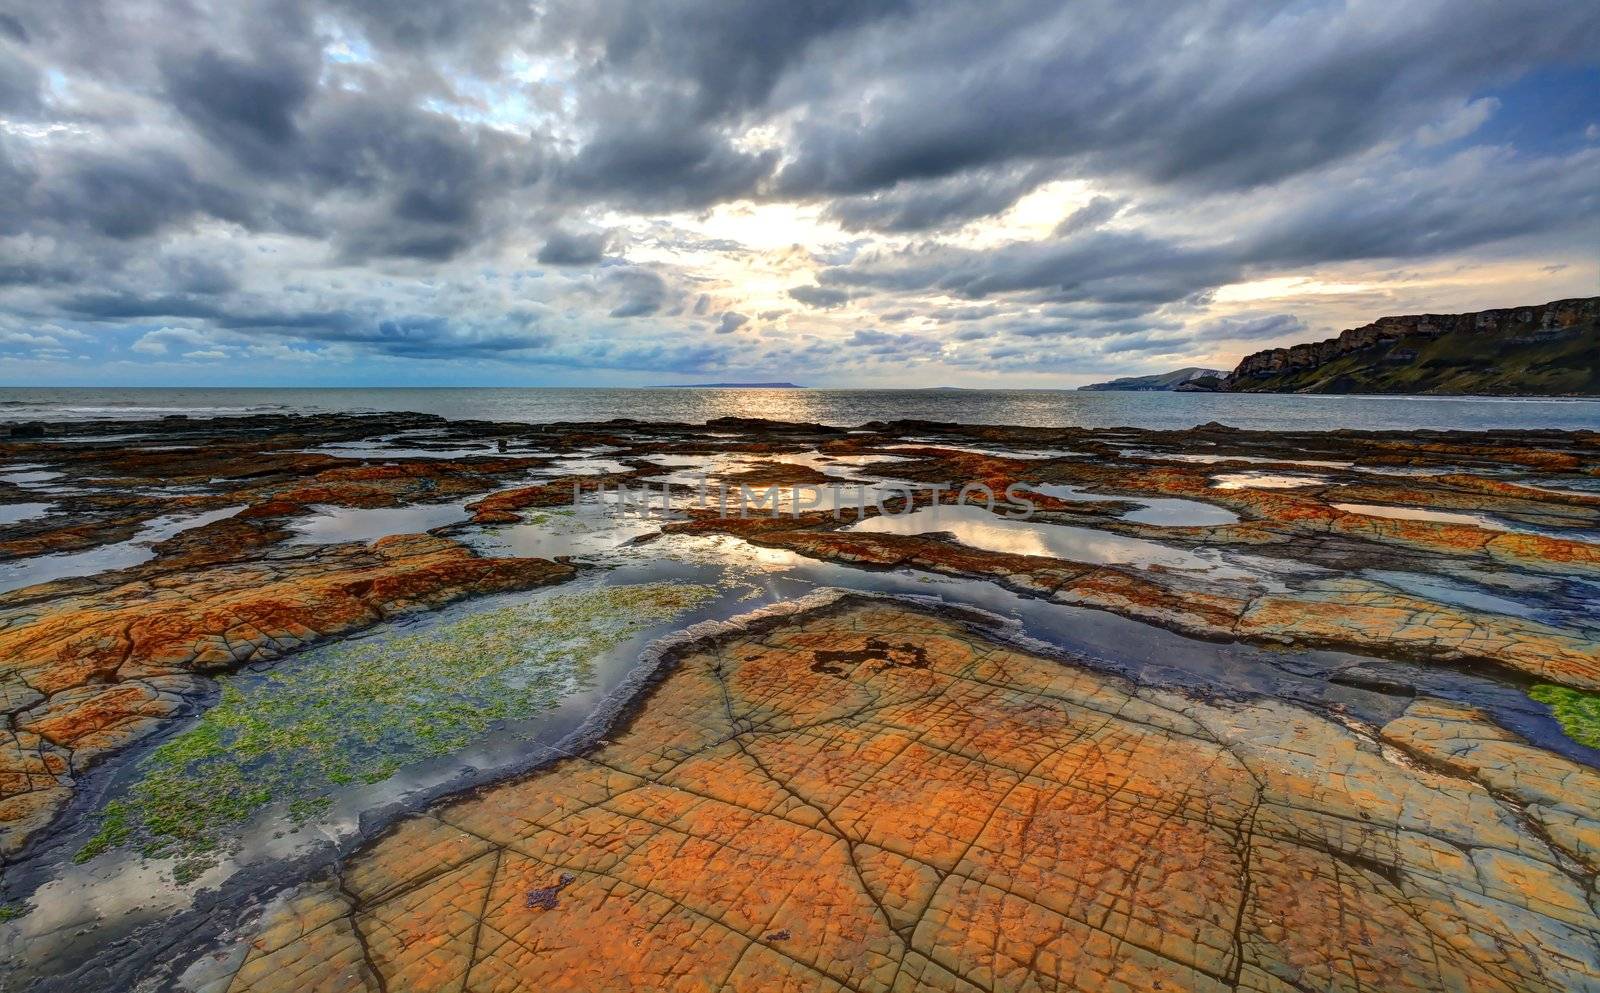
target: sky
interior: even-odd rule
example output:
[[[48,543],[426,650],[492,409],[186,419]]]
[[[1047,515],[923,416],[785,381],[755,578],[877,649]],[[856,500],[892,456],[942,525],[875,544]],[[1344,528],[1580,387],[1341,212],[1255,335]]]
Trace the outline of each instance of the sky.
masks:
[[[1460,312],[1600,294],[1600,6],[1592,2],[1121,0],[225,0],[0,0],[0,385],[613,385],[786,380],[813,386],[1063,387],[1190,366],[1229,368],[1250,351],[1327,337],[1387,314]]]

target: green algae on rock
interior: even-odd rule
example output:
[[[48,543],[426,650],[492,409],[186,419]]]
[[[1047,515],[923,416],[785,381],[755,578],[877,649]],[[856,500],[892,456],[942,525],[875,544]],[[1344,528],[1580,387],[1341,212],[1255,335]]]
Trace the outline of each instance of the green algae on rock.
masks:
[[[1553,714],[1568,737],[1578,743],[1591,748],[1600,749],[1600,695],[1551,684],[1537,684],[1528,692],[1531,698],[1550,707]]]
[[[303,821],[326,809],[337,787],[383,781],[405,765],[463,749],[496,722],[537,716],[590,684],[593,660],[655,623],[668,620],[707,601],[714,591],[700,585],[660,583],[598,588],[482,611],[412,634],[355,640],[315,651],[252,682],[227,681],[218,702],[192,728],[151,752],[127,795],[102,807],[99,831],[76,855],[83,862],[111,848],[135,843],[145,855],[201,859],[221,844],[227,831],[273,803],[284,803],[292,820]]]

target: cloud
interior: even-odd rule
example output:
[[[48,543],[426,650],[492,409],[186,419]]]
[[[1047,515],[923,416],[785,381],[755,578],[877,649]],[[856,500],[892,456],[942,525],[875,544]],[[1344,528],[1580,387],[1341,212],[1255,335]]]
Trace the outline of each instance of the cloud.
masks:
[[[1053,233],[1058,237],[1065,237],[1083,230],[1096,228],[1113,218],[1125,206],[1125,202],[1106,196],[1095,196],[1086,204],[1075,211],[1056,225]]]
[[[844,290],[817,286],[797,286],[789,288],[786,292],[792,298],[809,307],[824,309],[829,309],[841,306],[850,300],[850,293]]]
[[[174,349],[183,347],[196,348],[210,344],[208,336],[197,330],[184,328],[164,327],[143,335],[129,347],[132,351],[148,355],[165,355]]]
[[[1132,174],[1145,180],[1214,189],[1247,188],[1278,181],[1343,160],[1413,132],[1467,92],[1511,79],[1548,60],[1577,58],[1600,42],[1600,17],[1556,0],[1515,7],[1422,2],[1382,11],[1354,11],[1342,4],[1312,3],[1285,10],[1241,0],[1218,0],[1176,8],[1160,4],[1091,2],[1063,5],[1042,1],[1014,4],[998,15],[991,7],[945,8],[900,31],[875,33],[839,59],[862,58],[873,44],[873,63],[890,69],[874,81],[870,102],[830,91],[795,130],[796,153],[776,181],[791,194],[858,193],[908,179],[932,179],[1005,163],[1065,159],[1074,170]]]
[[[1306,333],[1307,325],[1299,316],[1286,313],[1277,313],[1248,318],[1225,318],[1202,322],[1194,326],[1190,332],[1192,337],[1203,339],[1236,339],[1253,340],[1281,338]]]
[[[537,254],[537,260],[540,264],[565,266],[593,265],[603,258],[608,245],[608,235],[602,231],[574,231],[556,230],[550,234]]]
[[[664,306],[668,293],[666,282],[662,276],[653,270],[637,266],[624,266],[609,270],[605,278],[606,285],[617,301],[608,315],[614,318],[627,318],[653,315]]]
[[[759,4],[737,0],[471,0],[437,5],[360,0],[253,0],[197,7],[179,19],[162,0],[62,0],[0,14],[0,343],[15,352],[73,346],[109,378],[129,358],[208,363],[219,353],[351,381],[403,374],[476,380],[482,369],[530,370],[556,380],[612,370],[713,372],[785,379],[784,362],[804,361],[818,382],[901,361],[944,383],[952,370],[1038,377],[1095,363],[1144,363],[1297,336],[1310,327],[1362,323],[1396,300],[1434,310],[1592,292],[1597,155],[1593,117],[1560,112],[1600,59],[1600,11],[1556,0],[1470,5],[1434,0],[1389,6],[1208,0],[1177,6],[1139,0]],[[1229,297],[1227,286],[1317,282],[1344,272],[1367,288],[1330,302]]]
[[[999,213],[1013,206],[1018,199],[1045,181],[1049,174],[1038,167],[1008,170],[986,170],[933,180],[900,180],[888,189],[869,194],[835,199],[827,209],[824,215],[850,231],[912,232],[943,228]]]

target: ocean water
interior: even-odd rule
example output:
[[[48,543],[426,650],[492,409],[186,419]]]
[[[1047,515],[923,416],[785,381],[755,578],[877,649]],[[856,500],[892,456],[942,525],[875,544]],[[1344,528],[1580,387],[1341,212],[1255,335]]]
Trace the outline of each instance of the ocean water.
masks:
[[[346,412],[415,411],[453,418],[523,422],[600,421],[618,418],[695,423],[726,416],[758,417],[850,427],[873,421],[905,419],[1053,427],[1184,429],[1212,421],[1246,429],[1287,430],[1533,429],[1600,430],[1600,399],[1555,399],[1084,392],[1061,390],[913,390],[506,388],[238,389],[232,388],[0,388],[0,422],[149,418],[179,414],[201,417],[278,412]]]

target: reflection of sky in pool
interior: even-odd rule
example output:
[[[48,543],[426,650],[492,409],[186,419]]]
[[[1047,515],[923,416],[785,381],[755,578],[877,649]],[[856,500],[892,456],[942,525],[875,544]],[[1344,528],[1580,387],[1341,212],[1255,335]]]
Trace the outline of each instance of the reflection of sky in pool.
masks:
[[[1160,453],[1138,450],[1124,450],[1119,453],[1126,457],[1134,457],[1203,464],[1209,464],[1227,462],[1239,462],[1263,464],[1280,464],[1339,469],[1353,468],[1354,463],[1349,461],[1337,461],[1233,455],[1184,453]]]
[[[289,544],[327,544],[356,541],[369,542],[388,535],[418,533],[466,520],[468,513],[460,502],[387,508],[348,508],[316,504],[313,514],[296,520],[290,525],[294,533]]]
[[[1265,489],[1291,489],[1327,484],[1327,478],[1306,474],[1276,473],[1258,470],[1243,471],[1217,474],[1211,477],[1213,487],[1220,490]]]
[[[849,526],[846,530],[906,535],[948,532],[961,544],[986,550],[1022,555],[1043,556],[1090,564],[1126,564],[1192,570],[1220,571],[1227,568],[1216,558],[1138,538],[1112,534],[1094,529],[1021,520],[996,515],[979,506],[941,504],[901,515],[881,515]],[[1237,576],[1238,570],[1227,570]]]
[[[157,518],[131,539],[81,551],[39,556],[0,563],[0,592],[56,580],[92,575],[104,571],[129,568],[153,558],[155,553],[149,546],[187,530],[229,517],[243,509],[242,504],[194,515],[176,515]]]
[[[0,504],[0,525],[6,525],[36,518],[45,514],[52,507],[50,503],[32,502],[28,503]]]
[[[1543,527],[1504,520],[1485,514],[1388,505],[1357,503],[1332,503],[1333,508],[1349,513],[1389,519],[1425,521],[1467,525],[1495,531],[1538,535],[1588,543],[1600,543],[1600,530],[1573,530]]]
[[[1077,486],[1061,484],[1036,484],[1029,487],[1033,491],[1065,501],[1090,502],[1124,502],[1138,504],[1136,508],[1119,516],[1121,520],[1160,526],[1181,526],[1185,527],[1216,526],[1238,523],[1240,518],[1230,510],[1200,501],[1172,498],[1159,498],[1107,495],[1088,492]]]

